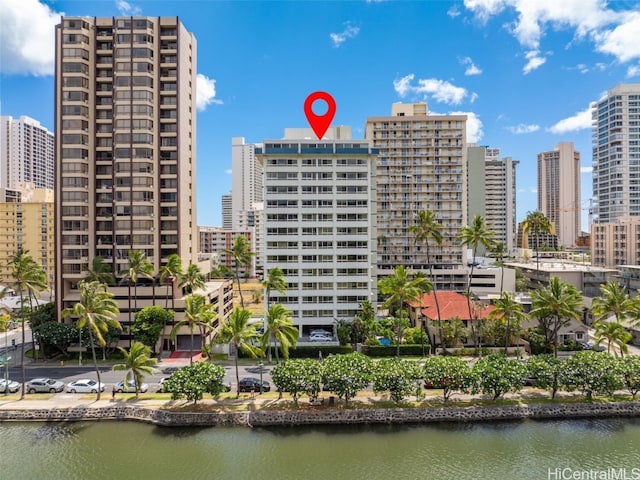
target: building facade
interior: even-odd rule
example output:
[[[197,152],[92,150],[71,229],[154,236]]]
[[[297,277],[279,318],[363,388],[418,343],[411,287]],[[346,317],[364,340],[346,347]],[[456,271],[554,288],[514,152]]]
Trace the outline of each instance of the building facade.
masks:
[[[38,121],[26,116],[22,116],[18,119],[8,116],[1,116],[0,121],[0,188],[17,189],[21,185],[30,184],[39,189],[54,189],[54,135]]]
[[[555,146],[554,150],[538,153],[538,208],[556,227],[556,233],[559,245],[565,247],[575,246],[581,231],[581,195],[580,172],[580,153],[574,150],[573,142],[560,142]]]
[[[637,263],[639,247],[634,243],[633,236],[640,212],[640,83],[618,85],[608,91],[605,96],[593,104],[593,193],[594,197],[592,221],[592,261],[596,264],[609,267]]]
[[[49,288],[53,289],[55,265],[54,232],[54,193],[52,189],[32,189],[22,188],[17,190],[0,189],[0,283],[5,284],[13,282],[10,264],[12,257],[19,251],[26,252],[46,271]]]
[[[305,140],[287,138],[280,140],[266,140],[257,154],[263,164],[265,193],[265,272],[274,267],[282,268],[287,287],[286,295],[271,291],[271,302],[281,303],[290,311],[302,341],[307,340],[312,328],[322,328],[329,332],[335,332],[335,319],[353,319],[363,301],[375,301],[377,294],[375,278],[376,246],[375,212],[376,206],[375,162],[376,153],[367,141],[343,140]],[[346,136],[344,127],[340,127],[342,139]]]
[[[196,40],[176,17],[63,17],[56,29],[55,110],[56,166],[56,296],[58,310],[70,306],[77,298],[77,284],[85,275],[94,257],[100,256],[120,282],[128,271],[128,253],[133,250],[143,251],[157,273],[170,254],[178,254],[184,264],[197,263],[196,186]],[[120,320],[126,323],[131,320],[130,306],[122,302]]]
[[[467,178],[468,206],[468,218],[472,219],[476,215],[481,215],[485,217],[488,227],[495,233],[494,240],[504,244],[507,252],[512,253],[516,246],[516,167],[519,162],[509,157],[500,158],[500,149],[482,146],[470,146],[467,151],[468,165]]]
[[[200,248],[200,252],[204,255],[210,254],[216,257],[217,267],[225,266],[235,273],[236,264],[233,258],[225,253],[225,250],[232,250],[235,239],[240,236],[244,236],[249,243],[252,252],[256,252],[256,240],[251,230],[237,231],[226,230],[221,227],[209,226],[199,226]],[[255,258],[254,256],[252,264],[249,268],[239,267],[239,274],[240,278],[251,277],[255,275]]]
[[[394,103],[389,116],[369,117],[366,122],[365,137],[379,153],[376,170],[377,184],[378,274],[387,276],[398,266],[402,265],[413,270],[428,270],[431,263],[436,268],[454,268],[466,262],[466,257],[456,238],[467,221],[467,203],[466,184],[467,180],[466,115],[428,115],[426,103],[406,104]],[[431,245],[428,259],[425,248],[407,229],[415,224],[418,212],[428,209],[435,212],[442,227],[443,241],[441,246]]]

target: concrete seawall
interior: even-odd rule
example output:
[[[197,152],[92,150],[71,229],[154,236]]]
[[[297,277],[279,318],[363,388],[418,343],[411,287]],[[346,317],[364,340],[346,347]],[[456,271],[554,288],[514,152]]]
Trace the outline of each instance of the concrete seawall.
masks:
[[[44,409],[0,409],[0,422],[21,422],[26,421],[49,422],[65,422],[119,420],[139,421],[162,426],[246,426],[253,427],[348,424],[426,424],[436,422],[467,422],[526,419],[564,419],[598,417],[640,417],[640,402],[613,402],[609,403],[568,403],[503,406],[485,406],[425,408],[343,409],[325,409],[314,411],[287,411],[267,409],[245,412],[177,412],[173,410],[124,405],[92,407],[84,406]]]

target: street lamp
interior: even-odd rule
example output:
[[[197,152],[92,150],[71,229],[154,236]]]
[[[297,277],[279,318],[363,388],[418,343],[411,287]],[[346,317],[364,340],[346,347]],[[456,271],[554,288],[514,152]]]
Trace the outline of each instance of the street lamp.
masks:
[[[8,323],[9,322],[5,323],[5,355],[4,359],[5,365],[5,373],[4,377],[5,381],[5,395],[6,397],[9,393],[9,389],[8,366],[9,362],[8,349]]]
[[[79,329],[79,366],[82,366],[82,329]]]
[[[262,359],[259,359],[258,364],[260,376],[260,394],[263,394],[263,364],[264,366]]]

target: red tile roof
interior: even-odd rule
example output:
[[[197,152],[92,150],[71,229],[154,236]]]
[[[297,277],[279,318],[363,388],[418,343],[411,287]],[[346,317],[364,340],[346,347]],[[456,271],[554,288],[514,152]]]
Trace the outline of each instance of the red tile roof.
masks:
[[[438,291],[437,294],[438,303],[440,308],[440,316],[442,320],[447,320],[457,318],[463,321],[470,320],[469,315],[469,310],[466,296],[457,292],[449,291]],[[416,302],[411,304],[415,308],[422,306],[421,313],[428,318],[436,321],[438,317],[435,303],[434,292],[423,294],[420,305]],[[473,320],[486,319],[491,311],[495,309],[495,306],[482,304],[474,306],[473,300],[472,303]]]

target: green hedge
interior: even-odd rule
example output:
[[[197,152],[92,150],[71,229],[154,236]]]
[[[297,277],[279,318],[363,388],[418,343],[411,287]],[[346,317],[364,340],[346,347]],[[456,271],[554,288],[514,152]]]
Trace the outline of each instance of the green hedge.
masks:
[[[324,358],[330,354],[348,354],[353,352],[353,348],[349,345],[344,346],[299,346],[294,349],[289,349],[289,358],[318,358],[321,351]]]
[[[396,356],[397,352],[397,346],[392,345],[388,346],[376,345],[378,346],[363,346],[362,353],[372,357],[389,357]],[[423,356],[423,345],[400,345],[400,356]],[[429,345],[424,345],[424,353],[428,355],[430,351],[429,349]]]

